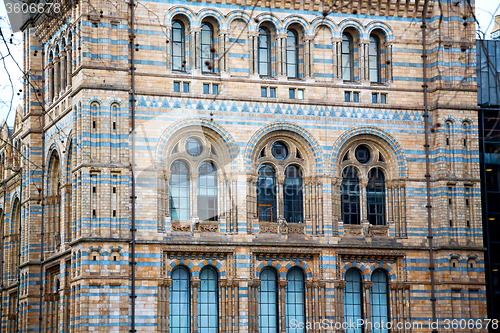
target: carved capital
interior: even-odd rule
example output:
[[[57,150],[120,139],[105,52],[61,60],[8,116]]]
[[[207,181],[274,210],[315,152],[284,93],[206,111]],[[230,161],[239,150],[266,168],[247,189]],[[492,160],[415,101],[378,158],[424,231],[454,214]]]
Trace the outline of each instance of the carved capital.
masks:
[[[287,285],[288,281],[286,280],[280,280],[278,283],[279,287],[281,288],[285,288]]]
[[[366,289],[371,289],[372,285],[372,284],[371,280],[370,282],[363,282],[363,288]]]
[[[198,279],[195,279],[191,280],[191,286],[194,288],[198,288],[200,284],[200,280]]]
[[[338,281],[336,282],[335,283],[335,288],[342,289],[344,289],[346,285],[345,281]]]

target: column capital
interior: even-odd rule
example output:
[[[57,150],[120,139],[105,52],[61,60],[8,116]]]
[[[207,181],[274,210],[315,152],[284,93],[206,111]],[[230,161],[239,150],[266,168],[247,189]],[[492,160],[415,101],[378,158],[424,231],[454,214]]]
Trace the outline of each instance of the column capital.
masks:
[[[278,283],[279,287],[281,288],[285,288],[287,286],[288,282],[287,280],[280,280]]]
[[[198,288],[200,284],[200,280],[198,279],[193,278],[191,281],[191,286],[194,288]]]
[[[372,285],[372,282],[370,281],[368,282],[363,282],[363,288],[366,289],[371,289]]]
[[[342,289],[344,289],[346,286],[346,282],[344,281],[338,281],[334,283],[335,288]]]

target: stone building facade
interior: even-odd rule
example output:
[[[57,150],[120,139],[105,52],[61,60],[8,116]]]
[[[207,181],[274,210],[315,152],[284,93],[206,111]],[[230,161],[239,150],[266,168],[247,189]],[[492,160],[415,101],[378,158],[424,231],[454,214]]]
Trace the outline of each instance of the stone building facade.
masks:
[[[402,0],[319,2],[216,0],[206,2],[136,1],[132,23],[127,2],[93,0],[65,2],[58,17],[36,16],[24,25],[25,104],[18,109],[13,129],[1,128],[0,158],[3,275],[2,332],[35,331],[42,325],[44,332],[126,332],[130,329],[132,283],[135,287],[135,330],[143,332],[304,332],[293,323],[326,321],[334,326],[364,318],[374,323],[390,322],[396,327],[393,332],[427,332],[432,315],[431,288],[435,288],[437,319],[485,319],[486,311],[478,150],[474,28],[467,2],[433,1],[428,8],[427,50],[430,123],[430,168],[434,278],[432,285],[428,239],[421,22],[424,2]],[[132,217],[136,226],[134,254],[131,245]],[[132,165],[132,123],[134,127],[135,165]],[[131,205],[132,181],[135,185],[134,212]],[[134,280],[131,271],[132,254],[136,259]],[[387,332],[368,326],[364,332]],[[310,332],[328,331],[317,325]]]

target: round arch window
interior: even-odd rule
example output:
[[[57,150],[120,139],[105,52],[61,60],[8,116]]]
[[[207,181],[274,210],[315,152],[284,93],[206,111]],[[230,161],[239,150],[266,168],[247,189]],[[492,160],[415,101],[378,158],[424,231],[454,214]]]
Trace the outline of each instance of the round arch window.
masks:
[[[188,154],[193,157],[197,157],[201,155],[203,148],[201,141],[197,138],[193,137],[191,137],[186,140],[185,145],[185,149]]]
[[[271,152],[274,157],[278,160],[282,161],[286,159],[288,156],[288,150],[286,145],[281,141],[278,141],[274,143],[271,149]]]
[[[371,157],[369,148],[365,145],[361,145],[357,147],[355,151],[355,156],[358,161],[363,164],[365,164],[369,162],[370,158]]]

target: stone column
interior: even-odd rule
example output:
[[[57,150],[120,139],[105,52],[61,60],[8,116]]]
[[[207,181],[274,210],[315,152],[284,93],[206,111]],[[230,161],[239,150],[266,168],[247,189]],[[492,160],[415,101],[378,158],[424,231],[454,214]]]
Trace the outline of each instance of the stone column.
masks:
[[[54,101],[58,99],[60,90],[60,61],[59,57],[55,57],[54,60]]]
[[[192,205],[191,206],[191,217],[192,221],[194,221],[198,222],[197,191],[197,187],[198,173],[192,173],[189,175],[189,179],[191,184],[191,188],[192,190],[190,196],[191,201]]]
[[[67,72],[66,77],[67,75],[67,87],[69,90],[72,86],[72,44],[68,44],[66,47],[66,55],[67,63],[66,68]]]
[[[286,77],[286,59],[285,55],[286,43],[286,37],[287,37],[286,33],[280,33],[276,35],[276,74],[279,77]]]
[[[341,52],[340,48],[341,44],[341,38],[337,37],[332,37],[331,40],[332,45],[333,61],[333,78],[334,80],[339,79],[341,79],[341,74],[340,76],[341,71],[340,66],[341,68],[341,58],[340,60]]]
[[[358,66],[358,73],[359,81],[361,82],[365,82],[369,81],[368,70],[368,53],[369,39],[365,38],[361,38],[359,42]]]
[[[333,215],[332,226],[333,236],[338,235],[338,224],[341,220],[341,179],[339,178],[335,178],[334,180],[333,178],[331,185],[332,189],[331,193],[332,197],[332,209]]]
[[[335,283],[335,301],[336,307],[335,314],[336,322],[344,323],[344,292],[346,285],[345,281],[342,280]]]
[[[282,280],[278,282],[279,290],[279,296],[280,294],[279,301],[279,311],[281,319],[281,324],[280,333],[286,333],[286,290],[287,282],[289,281],[283,280]]]
[[[227,53],[228,45],[230,45],[229,42],[229,32],[226,32],[224,35],[224,71],[227,72],[229,71],[229,61]]]
[[[385,42],[386,68],[386,83],[390,84],[391,82],[392,84],[392,71],[393,73],[392,67],[393,69],[392,60],[392,55],[393,43],[392,41],[390,42]]]
[[[406,216],[406,200],[405,187],[404,183],[400,183],[401,206],[401,213],[402,237],[407,237],[407,233]]]
[[[234,332],[237,333],[239,332],[239,283],[238,281],[234,281],[233,283],[234,291],[234,307],[233,305],[234,311]]]
[[[186,65],[185,70],[187,70],[187,66],[189,65],[190,69],[191,70],[195,69],[196,64],[196,32],[192,27],[190,31],[189,44],[189,59],[186,59]]]
[[[225,33],[221,30],[219,31],[218,42],[218,64],[219,72],[221,72],[225,71]]]
[[[304,57],[303,61],[304,67],[303,73],[305,78],[310,78],[311,74],[310,69],[311,61],[310,63],[311,57],[311,45],[310,40],[311,42],[311,36],[305,35],[304,38]]]
[[[60,89],[61,95],[65,90],[66,82],[66,78],[67,70],[66,65],[67,61],[66,57],[66,53],[64,50],[61,52],[60,63],[60,69],[61,73],[60,78],[60,85],[61,85]]]
[[[49,92],[48,96],[49,102],[50,103],[53,101],[54,97],[54,67],[53,63],[49,63],[48,68],[48,74],[49,88]]]
[[[192,294],[192,312],[191,310],[192,317],[193,333],[198,333],[198,292],[198,288],[200,284],[200,280],[199,279],[195,279],[193,278],[191,282]]]
[[[397,302],[398,304],[397,297],[397,287],[396,283],[391,283],[389,284],[390,296],[390,307],[392,323],[393,323],[393,327],[397,327],[398,320],[397,315]]]
[[[371,306],[370,295],[371,297],[370,292],[372,286],[372,282],[364,282],[363,280],[362,286],[363,284],[364,294],[365,295],[364,300],[365,304],[364,309],[365,307],[364,318],[365,322],[368,320],[372,321],[371,320],[371,311],[370,304]],[[372,331],[371,330],[370,326],[367,326],[365,332],[365,333],[369,333]]]
[[[221,333],[226,333],[226,300],[227,302],[226,295],[226,287],[227,285],[226,280],[221,280],[219,285],[220,289],[221,301],[221,315],[220,313],[221,320],[221,324],[220,322],[221,328]]]
[[[171,56],[172,58],[171,52],[172,48],[171,43],[171,27],[170,25],[166,27],[166,64],[167,72],[170,72],[172,68],[171,61]]]
[[[194,69],[199,69],[200,71],[202,67],[201,62],[201,42],[200,38],[201,34],[201,29],[196,29],[195,32],[195,60]],[[216,65],[212,64],[210,65],[214,66]]]
[[[277,185],[277,199],[278,203],[277,212],[277,217],[278,221],[282,220],[284,220],[285,219],[284,214],[284,199],[283,197],[284,189],[283,187],[285,178],[284,175],[278,175],[276,180],[277,182],[276,187]],[[273,221],[273,222],[277,222],[277,221]]]
[[[304,292],[305,296],[305,314],[306,312],[305,320],[306,322],[310,322],[314,321],[312,319],[314,315],[313,297],[312,295],[313,289],[312,291],[313,284],[312,286],[312,281],[308,281],[306,280],[304,284],[305,288]]]
[[[368,223],[367,212],[367,193],[366,188],[368,184],[368,179],[361,179],[360,183],[361,191],[360,213],[361,223]]]

